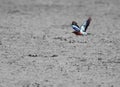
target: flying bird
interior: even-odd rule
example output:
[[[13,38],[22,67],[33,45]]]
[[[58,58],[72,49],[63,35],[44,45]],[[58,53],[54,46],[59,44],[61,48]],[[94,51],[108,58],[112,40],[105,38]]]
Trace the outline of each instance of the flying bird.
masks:
[[[92,19],[91,18],[90,16],[79,28],[79,26],[76,21],[72,21],[72,25],[71,23],[73,29],[76,31],[73,31],[74,34],[79,35],[87,35],[87,31],[86,33],[88,26],[89,26]]]

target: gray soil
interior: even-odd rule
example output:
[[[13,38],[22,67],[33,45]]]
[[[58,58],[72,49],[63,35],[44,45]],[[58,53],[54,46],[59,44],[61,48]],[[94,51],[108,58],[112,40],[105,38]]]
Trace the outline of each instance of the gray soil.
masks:
[[[120,87],[120,0],[0,0],[0,87]],[[87,32],[91,34],[84,36],[77,36],[72,33],[73,30],[70,25],[73,20],[78,22],[80,26],[90,15],[92,17],[92,21]]]

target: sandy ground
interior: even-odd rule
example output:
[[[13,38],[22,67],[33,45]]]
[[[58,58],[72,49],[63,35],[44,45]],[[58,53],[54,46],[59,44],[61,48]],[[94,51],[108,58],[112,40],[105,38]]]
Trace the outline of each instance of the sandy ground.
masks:
[[[0,0],[0,87],[120,87],[120,0]],[[91,34],[87,36],[77,36],[72,33],[72,29],[70,25],[73,20],[77,21],[81,25],[90,15],[92,18],[92,22],[87,32]]]

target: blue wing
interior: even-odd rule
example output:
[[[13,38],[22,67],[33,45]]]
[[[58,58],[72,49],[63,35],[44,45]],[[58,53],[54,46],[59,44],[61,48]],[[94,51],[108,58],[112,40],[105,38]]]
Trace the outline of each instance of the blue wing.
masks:
[[[79,32],[80,30],[80,28],[78,26],[74,25],[72,25],[72,27],[74,30]]]

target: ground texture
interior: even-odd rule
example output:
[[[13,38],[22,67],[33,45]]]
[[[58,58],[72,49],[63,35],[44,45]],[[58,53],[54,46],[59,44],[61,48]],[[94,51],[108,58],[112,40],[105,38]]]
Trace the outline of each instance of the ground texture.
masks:
[[[120,87],[120,0],[0,0],[0,87]],[[78,22],[80,26],[90,15],[92,17],[92,21],[87,32],[91,34],[84,36],[77,36],[72,33],[73,31],[70,25],[73,20]]]

